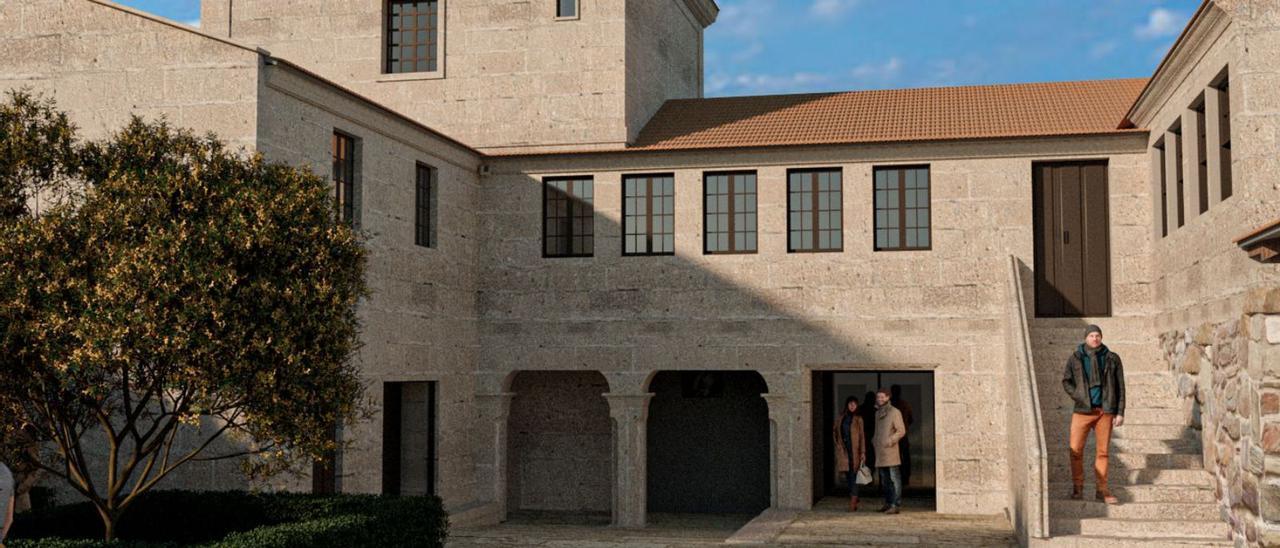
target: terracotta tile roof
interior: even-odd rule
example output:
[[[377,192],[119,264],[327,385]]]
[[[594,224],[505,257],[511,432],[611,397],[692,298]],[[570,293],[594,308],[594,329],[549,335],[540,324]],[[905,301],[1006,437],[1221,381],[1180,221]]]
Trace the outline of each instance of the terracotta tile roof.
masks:
[[[834,144],[1091,134],[1133,131],[1125,119],[1126,113],[1144,87],[1147,78],[1086,81],[864,91],[812,94],[673,100],[665,103],[641,132],[631,150],[663,150],[819,144]]]

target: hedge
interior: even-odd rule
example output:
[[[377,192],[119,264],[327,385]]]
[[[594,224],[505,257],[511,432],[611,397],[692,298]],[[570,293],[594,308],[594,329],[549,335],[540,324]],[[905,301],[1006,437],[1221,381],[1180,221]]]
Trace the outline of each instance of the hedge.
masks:
[[[157,491],[143,495],[131,506],[117,528],[122,541],[110,543],[101,542],[102,524],[91,504],[82,503],[37,510],[18,516],[11,531],[10,548],[166,548],[172,546],[202,546],[213,548],[267,547],[331,547],[365,545],[388,546],[442,546],[447,536],[448,520],[438,497],[389,497],[369,495],[319,495],[278,493]]]

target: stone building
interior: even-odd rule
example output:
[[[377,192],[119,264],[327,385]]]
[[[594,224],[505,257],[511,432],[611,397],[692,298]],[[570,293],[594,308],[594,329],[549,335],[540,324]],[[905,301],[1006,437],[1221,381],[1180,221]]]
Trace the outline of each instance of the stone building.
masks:
[[[912,494],[933,498],[938,513],[1006,513],[1025,541],[1069,544],[1099,541],[1280,544],[1280,274],[1273,262],[1280,243],[1280,7],[1272,0],[1206,0],[1151,78],[714,99],[702,98],[702,33],[719,12],[714,0],[203,0],[200,30],[101,0],[0,0],[0,88],[28,87],[53,95],[90,137],[104,135],[135,113],[208,132],[277,160],[332,174],[350,192],[352,220],[369,238],[371,296],[361,306],[364,346],[358,357],[376,412],[341,426],[342,454],[310,482],[282,478],[277,488],[440,494],[455,524],[497,522],[518,511],[600,513],[622,528],[644,526],[647,512],[738,512],[804,509],[837,490],[829,432],[839,401],[896,383],[914,411]],[[1059,389],[1063,362],[1090,322],[1102,325],[1108,345],[1125,358],[1129,410],[1112,446],[1112,483],[1122,506],[1068,500],[1066,433],[1071,404]],[[236,483],[233,464],[190,468],[170,486],[219,489]]]

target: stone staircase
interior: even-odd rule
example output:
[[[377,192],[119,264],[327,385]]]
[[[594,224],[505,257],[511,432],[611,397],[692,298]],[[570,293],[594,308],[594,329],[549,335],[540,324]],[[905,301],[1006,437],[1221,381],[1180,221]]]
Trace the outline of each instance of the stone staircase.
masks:
[[[1032,329],[1033,343],[1044,418],[1049,470],[1049,511],[1051,539],[1033,539],[1033,546],[1232,546],[1229,525],[1222,519],[1211,475],[1205,470],[1199,430],[1190,425],[1194,422],[1176,394],[1172,375],[1149,364],[1142,345],[1107,341],[1126,361],[1127,406],[1125,424],[1113,431],[1110,454],[1109,481],[1112,493],[1120,499],[1120,505],[1107,505],[1094,499],[1093,435],[1085,449],[1085,500],[1069,500],[1071,488],[1068,436],[1072,404],[1061,391],[1062,363],[1081,336],[1076,333],[1055,333],[1055,324],[1049,323],[1049,329]],[[1061,320],[1035,320],[1046,323]]]

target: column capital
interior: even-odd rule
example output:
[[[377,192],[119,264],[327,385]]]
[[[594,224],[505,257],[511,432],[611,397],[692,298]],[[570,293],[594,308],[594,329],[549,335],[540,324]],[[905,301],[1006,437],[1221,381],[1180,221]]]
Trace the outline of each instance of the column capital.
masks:
[[[604,393],[603,396],[609,404],[611,418],[619,420],[642,420],[647,419],[649,404],[654,394],[650,393]]]

